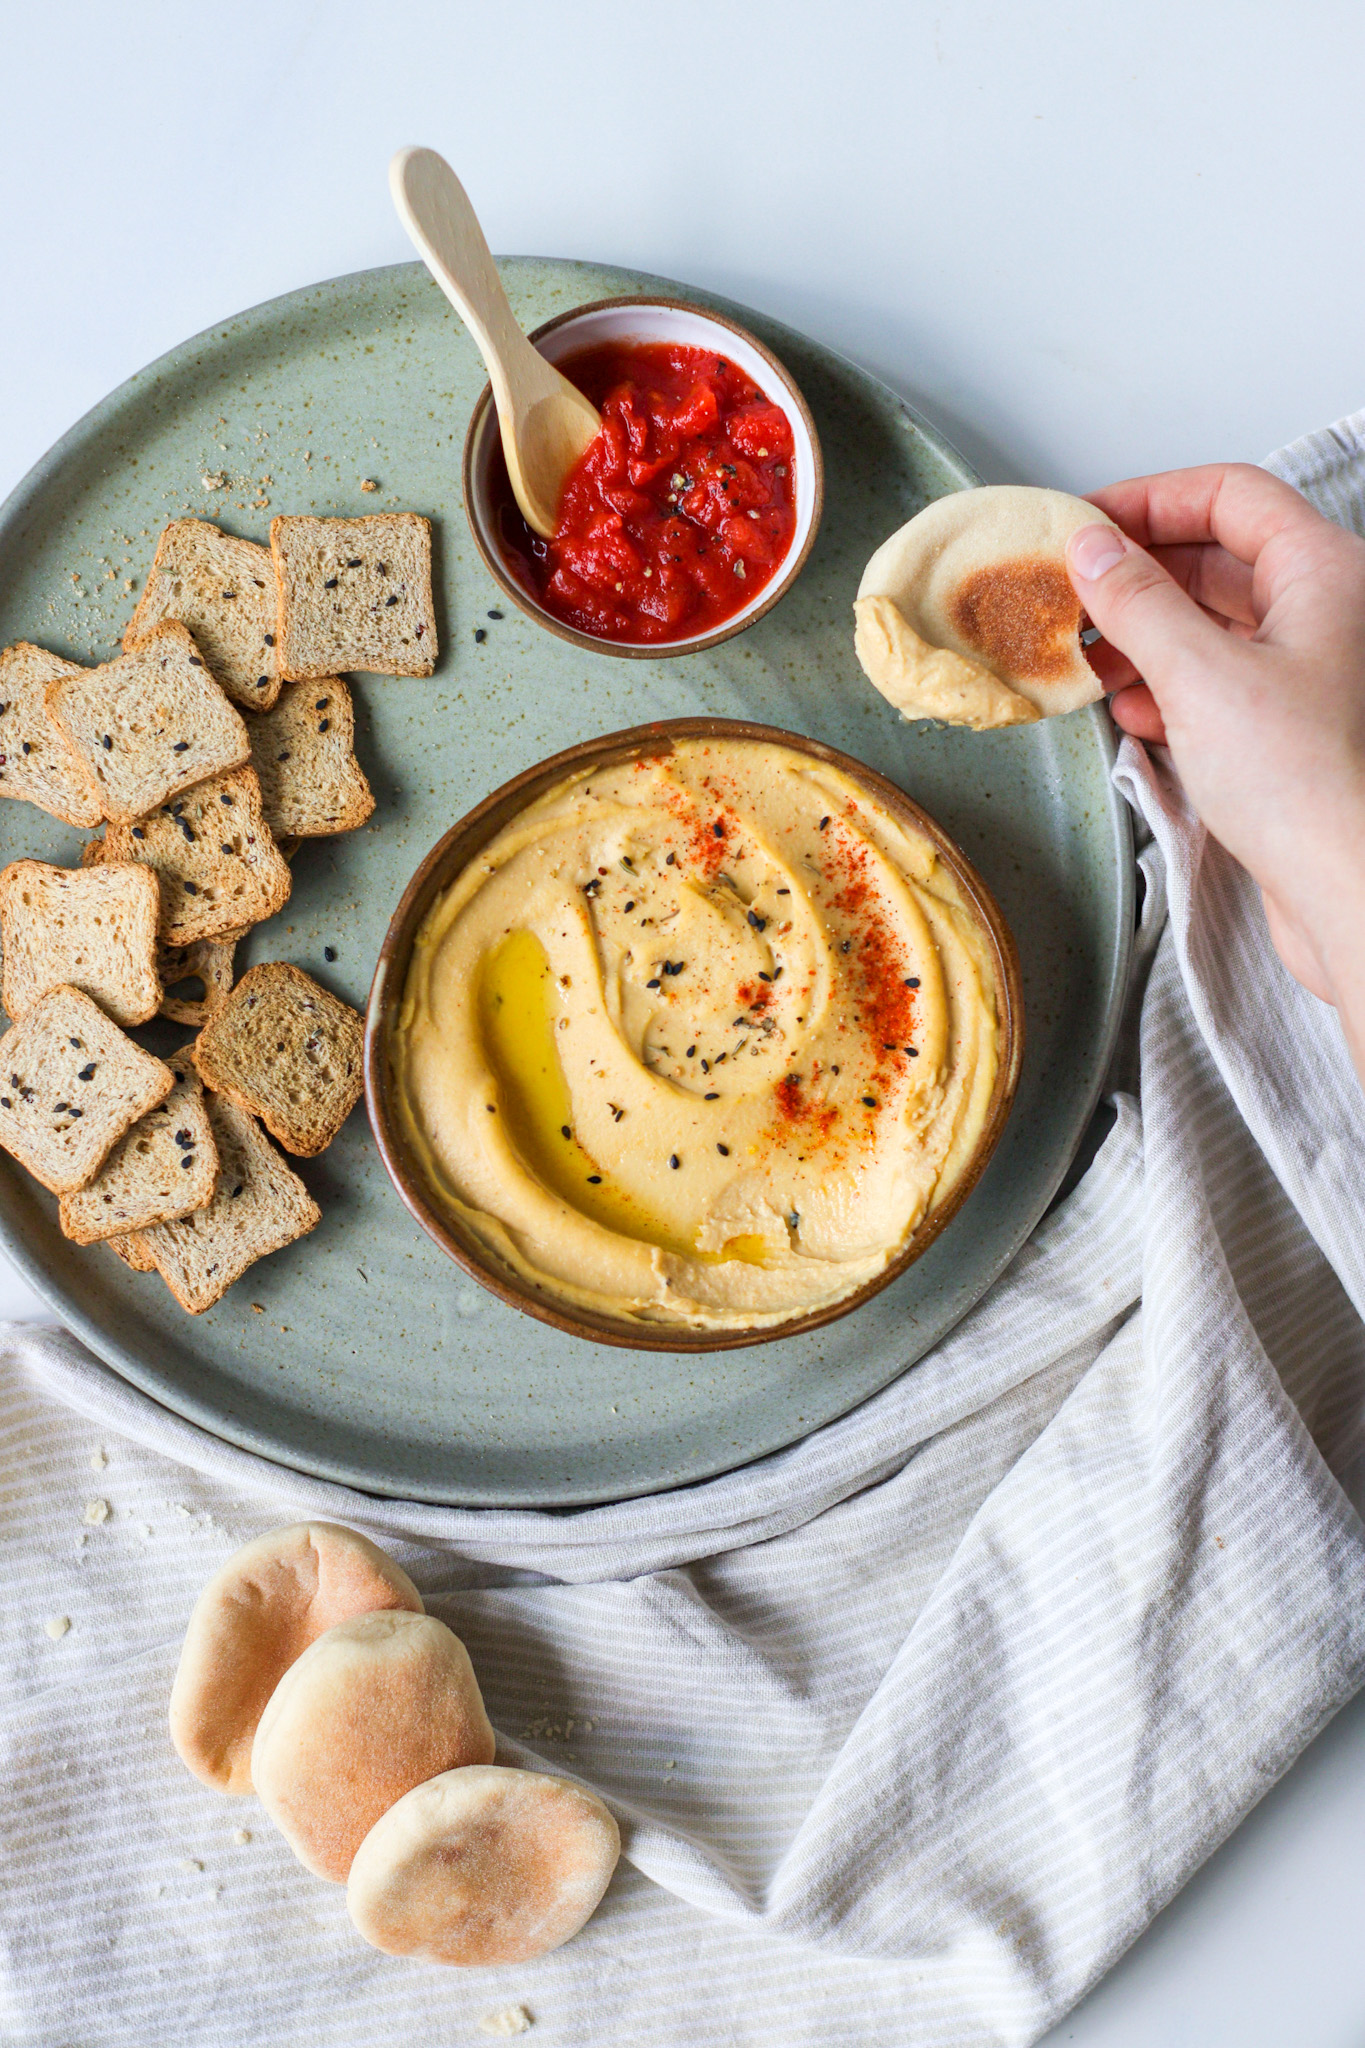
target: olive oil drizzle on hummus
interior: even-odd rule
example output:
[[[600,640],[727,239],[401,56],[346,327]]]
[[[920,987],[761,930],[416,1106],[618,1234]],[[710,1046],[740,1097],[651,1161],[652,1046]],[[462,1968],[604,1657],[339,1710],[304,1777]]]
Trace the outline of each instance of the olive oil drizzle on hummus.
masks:
[[[989,944],[933,850],[839,773],[783,748],[729,740],[679,742],[672,752],[579,777],[553,790],[511,823],[431,908],[414,947],[394,1051],[399,1107],[430,1183],[503,1262],[552,1296],[619,1315],[734,1328],[774,1322],[841,1298],[874,1277],[960,1175],[982,1126],[996,1071],[996,1013]]]

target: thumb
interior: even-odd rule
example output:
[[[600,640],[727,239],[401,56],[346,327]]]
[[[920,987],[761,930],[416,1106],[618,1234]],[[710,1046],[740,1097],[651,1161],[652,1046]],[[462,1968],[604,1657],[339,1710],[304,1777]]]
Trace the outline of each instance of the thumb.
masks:
[[[1222,633],[1158,563],[1114,525],[1094,523],[1071,534],[1067,547],[1068,574],[1081,604],[1106,641],[1130,659],[1160,702],[1164,683],[1191,658],[1209,660],[1222,650]]]

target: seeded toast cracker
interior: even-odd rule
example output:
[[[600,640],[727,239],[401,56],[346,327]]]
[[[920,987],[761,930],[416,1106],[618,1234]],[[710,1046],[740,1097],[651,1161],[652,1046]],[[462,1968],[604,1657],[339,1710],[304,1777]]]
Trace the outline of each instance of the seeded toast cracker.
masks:
[[[243,931],[235,930],[213,939],[200,941],[185,947],[162,947],[158,954],[158,967],[163,987],[159,1013],[174,1022],[200,1029],[225,1005],[233,984],[235,949]],[[195,982],[201,986],[203,994],[197,997],[192,993]]]
[[[156,935],[160,912],[160,889],[153,872],[131,863],[111,863],[92,868],[68,869],[23,859],[0,870],[0,942],[3,946],[3,1005],[12,1020],[22,1018],[46,990],[64,984],[81,988],[117,1023],[127,1028],[156,1014],[162,996],[156,958]]]
[[[363,1021],[358,1013],[288,962],[255,965],[240,980],[222,1011],[203,1029],[190,1051],[204,1084],[244,1109],[260,1116],[273,1136],[296,1156],[316,1156],[331,1143],[362,1092]]]
[[[97,791],[79,757],[48,719],[45,703],[47,686],[62,677],[76,677],[88,672],[43,648],[22,641],[0,652],[0,796],[29,801],[53,816],[76,826],[89,827],[99,823],[102,813]]]
[[[374,798],[354,753],[354,717],[350,691],[340,678],[331,675],[318,682],[286,683],[273,710],[250,721],[248,728],[254,766],[260,781],[265,815],[277,839],[315,837],[357,829],[374,811]]]
[[[323,680],[341,671],[356,670],[389,675],[428,676],[433,672],[437,650],[431,587],[431,522],[419,515],[404,513],[340,519],[283,516],[271,521],[271,549],[280,591],[278,642],[281,674],[288,680]]]
[[[210,673],[184,625],[167,620],[153,630],[138,648],[98,667],[55,679],[47,685],[45,700],[48,716],[80,759],[106,819],[126,825],[205,777],[246,762],[250,751],[245,724]]]
[[[161,889],[160,940],[166,946],[185,946],[259,923],[274,915],[288,899],[291,888],[290,868],[281,856],[263,814],[260,786],[253,768],[243,767],[209,778],[129,825],[109,825],[103,840],[92,841],[82,853],[82,862],[136,861],[156,870]]]
[[[59,1217],[62,1232],[77,1244],[89,1244],[182,1217],[207,1205],[217,1184],[218,1157],[203,1098],[202,1083],[184,1056],[170,1060],[176,1083],[164,1101],[134,1124],[113,1148],[93,1181],[84,1189],[60,1198]]]
[[[184,519],[171,522],[161,534],[148,580],[122,639],[125,650],[137,650],[164,619],[178,620],[190,631],[213,676],[234,702],[253,710],[267,710],[278,697],[280,684],[276,646],[278,600],[276,576],[268,549],[223,531],[208,521]]]
[[[0,1040],[0,1144],[54,1194],[70,1194],[88,1185],[123,1132],[167,1096],[175,1082],[171,1068],[144,1052],[79,989],[63,986],[48,991]]]
[[[213,1094],[205,1100],[220,1164],[216,1190],[206,1207],[181,1220],[156,1226],[135,1235],[134,1248],[148,1255],[183,1308],[195,1315],[211,1307],[254,1262],[313,1230],[322,1215],[315,1202],[249,1115]]]

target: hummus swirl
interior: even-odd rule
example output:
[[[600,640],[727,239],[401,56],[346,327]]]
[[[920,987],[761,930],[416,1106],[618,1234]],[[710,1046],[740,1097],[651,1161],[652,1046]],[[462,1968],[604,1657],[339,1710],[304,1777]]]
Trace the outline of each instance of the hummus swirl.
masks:
[[[982,1131],[997,1071],[997,1000],[990,942],[933,848],[840,772],[781,746],[741,740],[679,740],[669,752],[575,776],[543,796],[505,828],[430,908],[413,947],[393,1048],[398,1113],[431,1186],[504,1266],[558,1302],[623,1318],[711,1329],[769,1325],[836,1303],[874,1278],[962,1176]]]

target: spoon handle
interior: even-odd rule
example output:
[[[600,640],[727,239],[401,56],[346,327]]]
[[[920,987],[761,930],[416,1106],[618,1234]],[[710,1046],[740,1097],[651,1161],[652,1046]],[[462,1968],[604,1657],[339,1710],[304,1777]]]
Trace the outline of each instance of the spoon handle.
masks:
[[[430,148],[412,147],[397,152],[390,165],[390,188],[398,214],[429,270],[468,327],[488,370],[500,411],[507,395],[507,381],[514,368],[525,377],[527,354],[541,362],[516,321],[474,209],[460,181],[446,161]]]

